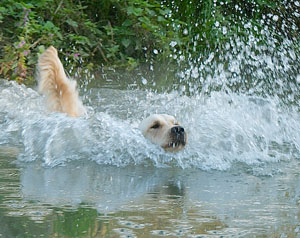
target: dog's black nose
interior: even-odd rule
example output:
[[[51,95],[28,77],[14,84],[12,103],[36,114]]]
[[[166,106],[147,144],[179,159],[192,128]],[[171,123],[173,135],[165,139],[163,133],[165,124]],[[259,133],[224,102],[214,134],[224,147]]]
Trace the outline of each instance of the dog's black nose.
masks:
[[[170,135],[171,139],[173,144],[175,144],[175,146],[179,146],[180,145],[185,146],[186,142],[186,134],[184,128],[180,126],[175,126],[171,128]]]
[[[175,134],[176,135],[180,135],[184,134],[184,128],[180,126],[176,126],[171,128],[171,133]]]

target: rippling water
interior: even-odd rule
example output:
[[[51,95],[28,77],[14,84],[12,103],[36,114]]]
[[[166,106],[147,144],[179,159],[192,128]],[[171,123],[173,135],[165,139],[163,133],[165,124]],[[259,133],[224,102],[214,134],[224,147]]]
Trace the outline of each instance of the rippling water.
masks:
[[[299,113],[296,107],[280,105],[276,97],[262,97],[233,93],[229,94],[222,91],[211,92],[210,95],[201,95],[185,96],[175,91],[168,93],[157,93],[145,90],[125,90],[102,88],[93,88],[85,90],[84,100],[88,110],[87,116],[79,119],[69,118],[65,114],[53,113],[48,113],[45,109],[42,97],[34,90],[11,82],[2,81],[0,101],[1,113],[1,139],[0,144],[8,144],[17,147],[20,152],[18,161],[39,161],[43,164],[52,167],[73,160],[91,160],[99,164],[122,166],[131,165],[144,165],[158,167],[169,167],[227,170],[236,165],[241,163],[252,168],[269,163],[276,163],[284,161],[292,161],[299,158],[300,136],[298,131],[300,124]],[[140,121],[150,113],[166,113],[174,115],[188,131],[189,141],[185,150],[176,154],[168,153],[144,139],[138,128]]]
[[[199,57],[199,62],[190,62],[175,74],[167,74],[172,69],[163,67],[126,74],[115,72],[104,72],[81,83],[80,94],[88,111],[85,117],[74,119],[60,113],[50,113],[45,109],[44,98],[33,89],[0,79],[0,219],[1,223],[0,234],[5,237],[15,237],[27,234],[34,236],[89,237],[154,237],[158,236],[179,237],[300,237],[300,155],[299,58],[288,41],[276,50],[271,38],[268,47],[258,47],[254,40],[245,44],[237,40],[227,47],[230,52],[219,55],[214,53]],[[188,144],[184,150],[175,154],[166,152],[144,138],[138,128],[140,120],[153,113],[167,113],[175,116],[188,132]]]

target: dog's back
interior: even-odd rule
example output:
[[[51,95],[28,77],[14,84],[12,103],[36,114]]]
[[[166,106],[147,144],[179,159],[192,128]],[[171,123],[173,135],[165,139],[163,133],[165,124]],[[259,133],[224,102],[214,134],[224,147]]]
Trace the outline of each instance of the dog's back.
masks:
[[[85,113],[85,110],[80,99],[79,100],[78,92],[76,88],[76,82],[68,78],[65,73],[63,66],[58,56],[57,50],[51,46],[39,57],[38,64],[39,86],[39,92],[45,95],[47,103],[49,110],[67,113],[67,115],[73,117],[77,117]]]

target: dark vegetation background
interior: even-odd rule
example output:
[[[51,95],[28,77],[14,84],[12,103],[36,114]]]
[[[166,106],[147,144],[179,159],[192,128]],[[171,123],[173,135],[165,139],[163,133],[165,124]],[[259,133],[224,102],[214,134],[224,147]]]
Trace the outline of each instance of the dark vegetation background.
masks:
[[[225,45],[233,38],[238,37],[245,41],[249,40],[249,34],[259,38],[259,44],[267,44],[266,34],[261,34],[262,30],[266,30],[276,38],[279,46],[285,38],[293,41],[295,50],[299,52],[300,1],[275,0],[160,0],[29,0],[0,0],[0,78],[15,80],[21,83],[28,83],[33,82],[34,72],[38,54],[51,45],[59,49],[61,60],[71,75],[75,69],[79,67],[92,71],[97,70],[101,67],[125,68],[131,70],[144,63],[150,63],[154,61],[172,62],[179,65],[183,62],[196,61],[200,55],[204,55],[210,52],[221,52]]]

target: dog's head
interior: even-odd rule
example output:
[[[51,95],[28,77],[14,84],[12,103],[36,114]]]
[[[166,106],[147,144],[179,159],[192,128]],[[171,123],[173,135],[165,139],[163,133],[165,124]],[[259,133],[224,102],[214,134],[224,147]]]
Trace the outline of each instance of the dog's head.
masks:
[[[184,148],[187,142],[187,136],[185,131],[183,127],[181,127],[174,117],[166,114],[155,114],[148,117],[141,122],[140,127],[143,135],[153,143],[160,145],[164,149],[171,152],[176,152]]]

